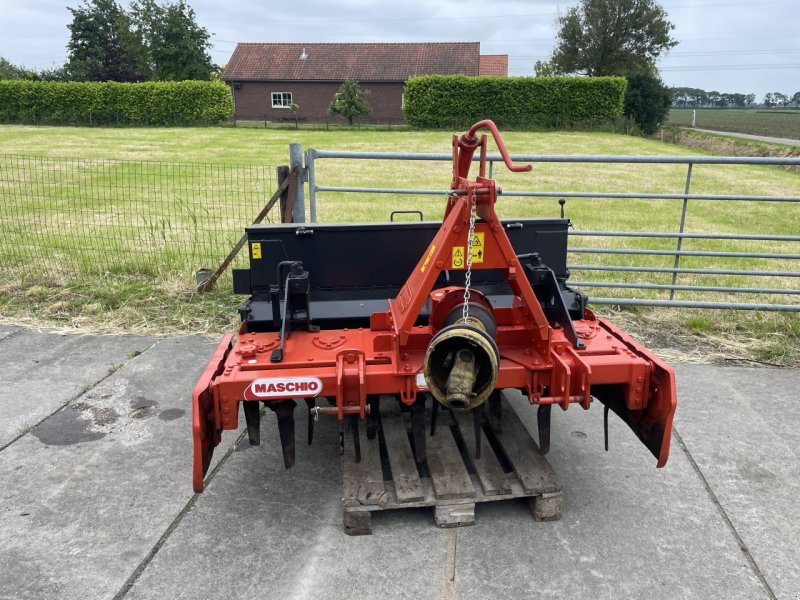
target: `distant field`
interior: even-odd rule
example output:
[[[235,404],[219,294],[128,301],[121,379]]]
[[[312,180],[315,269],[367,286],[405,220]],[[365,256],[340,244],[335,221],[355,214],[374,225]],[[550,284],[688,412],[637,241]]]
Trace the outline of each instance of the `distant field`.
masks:
[[[700,128],[792,139],[800,139],[800,110],[785,109],[779,110],[757,109],[697,109],[695,127]],[[693,109],[671,109],[668,124],[680,126],[691,126]]]

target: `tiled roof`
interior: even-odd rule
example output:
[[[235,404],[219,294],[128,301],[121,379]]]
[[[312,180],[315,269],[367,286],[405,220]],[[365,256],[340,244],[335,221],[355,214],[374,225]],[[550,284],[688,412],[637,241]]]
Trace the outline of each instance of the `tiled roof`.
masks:
[[[501,55],[480,55],[479,75],[489,75],[508,76],[508,55],[503,54]]]
[[[480,62],[480,42],[447,42],[440,43],[239,43],[236,48],[222,75],[222,79],[228,81],[266,80],[365,81],[404,81],[411,76],[433,74],[449,74],[478,75]]]

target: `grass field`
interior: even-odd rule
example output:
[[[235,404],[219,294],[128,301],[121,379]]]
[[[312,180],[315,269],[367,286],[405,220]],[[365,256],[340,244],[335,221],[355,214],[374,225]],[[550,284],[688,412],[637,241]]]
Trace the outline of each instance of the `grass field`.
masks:
[[[0,127],[0,154],[91,159],[103,159],[108,178],[125,191],[133,207],[154,195],[153,188],[126,189],[125,161],[203,162],[219,165],[276,165],[288,163],[288,143],[299,142],[306,148],[377,151],[449,152],[451,131],[327,131],[242,128],[111,129],[5,126]],[[12,265],[8,257],[0,256],[0,316],[74,326],[146,332],[188,331],[216,333],[232,326],[237,301],[225,285],[212,294],[198,296],[192,292],[194,268],[210,264],[186,264],[180,269],[160,268],[159,239],[154,238],[151,268],[99,273],[90,270],[78,277],[38,278],[33,264]],[[628,311],[620,319],[635,317],[630,324],[645,336],[677,327],[686,333],[685,350],[691,353],[694,339],[707,347],[712,337],[721,354],[746,355],[771,362],[799,360],[800,321],[795,316],[663,311]],[[528,174],[510,174],[501,166],[494,173],[504,190],[616,191],[681,193],[685,183],[685,165],[580,165],[540,163]],[[800,208],[795,204],[690,202],[686,231],[796,235],[800,229]],[[446,188],[450,178],[449,163],[323,160],[316,165],[319,185]],[[686,149],[656,141],[610,134],[566,132],[509,132],[505,137],[511,153],[568,154],[686,155]],[[676,231],[681,201],[575,199],[567,202],[567,214],[578,229]],[[774,167],[695,166],[691,192],[714,194],[800,195],[800,175]],[[440,219],[445,205],[441,197],[327,194],[318,195],[318,216],[321,221],[385,221],[390,211],[412,207],[423,211],[426,219]],[[501,197],[497,207],[501,216],[558,216],[556,199],[540,200]],[[710,259],[686,257],[681,266],[797,270],[795,261]],[[777,242],[686,242],[684,250],[751,250],[786,253],[799,251]],[[17,217],[30,240],[41,238],[36,221],[58,221],[58,210],[29,218],[32,213],[25,197],[6,198],[0,172],[0,201],[17,203]],[[672,257],[622,257],[615,255],[573,255],[570,262],[672,266]],[[168,231],[174,241],[162,234],[165,255],[172,245],[191,235],[191,212],[173,215]],[[99,194],[93,213],[102,224],[119,218],[121,211],[113,194]],[[706,285],[743,285],[741,277],[681,276],[679,282]],[[605,280],[669,283],[668,275],[605,275]],[[671,249],[673,241],[627,240],[628,248]],[[586,239],[572,238],[572,246],[622,245],[606,238]],[[220,225],[235,239],[244,225],[219,214]],[[179,170],[164,176],[164,185],[190,187]],[[795,282],[763,277],[757,283],[778,288],[797,287]],[[76,252],[86,252],[62,225],[59,232]],[[573,279],[601,279],[602,275],[575,271]],[[785,302],[787,297],[753,297],[742,299]],[[56,179],[47,194],[58,196],[61,179]],[[241,202],[253,202],[253,215],[259,202],[243,194]],[[228,245],[218,248],[219,260],[228,252]],[[685,292],[678,295],[682,300],[698,297]],[[235,201],[238,187],[226,191]],[[199,206],[208,195],[193,199]],[[611,295],[590,289],[596,295]]]
[[[779,110],[773,109],[696,109],[696,121],[695,126],[698,128],[733,132],[781,138],[800,139],[800,110],[786,109]],[[691,126],[693,109],[677,109],[673,108],[669,115],[668,125]]]

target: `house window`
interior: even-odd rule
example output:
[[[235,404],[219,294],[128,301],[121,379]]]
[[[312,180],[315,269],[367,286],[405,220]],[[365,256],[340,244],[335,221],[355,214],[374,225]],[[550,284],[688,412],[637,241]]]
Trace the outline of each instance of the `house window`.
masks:
[[[405,103],[404,100],[404,93],[401,93],[401,110],[405,109],[404,108]]]
[[[272,92],[271,96],[272,102],[272,108],[291,108],[292,102],[292,93],[288,92]]]

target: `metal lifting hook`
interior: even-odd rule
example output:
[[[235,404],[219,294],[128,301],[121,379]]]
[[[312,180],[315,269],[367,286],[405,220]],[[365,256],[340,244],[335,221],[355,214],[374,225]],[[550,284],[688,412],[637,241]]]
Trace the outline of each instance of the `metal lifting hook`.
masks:
[[[485,172],[485,135],[478,139],[476,132],[484,128],[489,130],[507,168],[513,172],[528,172],[532,170],[532,164],[520,165],[514,164],[508,152],[502,137],[493,121],[487,119],[477,122],[466,132],[458,138],[457,143],[459,152],[456,177],[466,178],[474,152],[477,148],[482,146],[481,161],[481,173]]]

